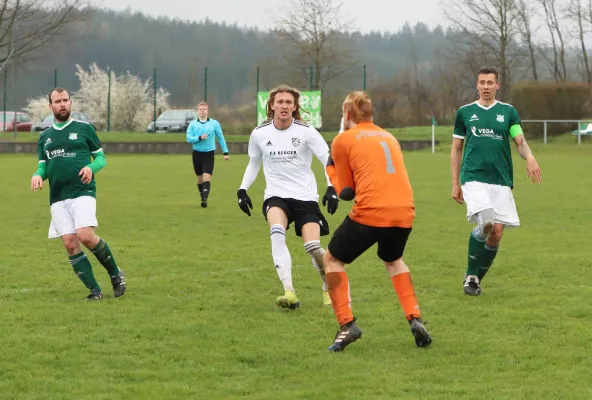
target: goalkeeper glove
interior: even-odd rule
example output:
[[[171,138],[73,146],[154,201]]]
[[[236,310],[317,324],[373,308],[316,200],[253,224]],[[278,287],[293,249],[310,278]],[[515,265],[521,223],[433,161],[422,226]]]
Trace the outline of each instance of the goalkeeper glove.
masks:
[[[238,200],[238,204],[242,211],[248,215],[249,216],[251,216],[251,212],[250,212],[249,208],[252,209],[253,207],[250,199],[245,189],[239,189],[237,193]]]
[[[323,206],[327,205],[327,212],[332,215],[337,211],[338,205],[339,200],[337,196],[336,192],[333,186],[328,186],[325,194],[323,197],[322,202]]]

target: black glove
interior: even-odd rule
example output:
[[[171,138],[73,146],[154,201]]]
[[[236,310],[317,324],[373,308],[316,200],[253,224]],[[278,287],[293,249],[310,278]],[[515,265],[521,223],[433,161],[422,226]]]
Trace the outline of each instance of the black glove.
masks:
[[[251,200],[248,195],[245,189],[239,189],[237,193],[238,200],[238,204],[242,211],[248,215],[249,216],[251,216],[251,212],[250,212],[249,208],[252,209],[253,208]]]
[[[339,200],[337,196],[336,192],[333,186],[328,186],[325,194],[322,199],[322,202],[323,206],[327,205],[327,212],[332,215],[337,211],[338,205]]]
[[[355,194],[354,190],[350,187],[346,187],[344,188],[343,188],[339,196],[339,198],[346,201],[350,201],[354,199],[355,198]]]

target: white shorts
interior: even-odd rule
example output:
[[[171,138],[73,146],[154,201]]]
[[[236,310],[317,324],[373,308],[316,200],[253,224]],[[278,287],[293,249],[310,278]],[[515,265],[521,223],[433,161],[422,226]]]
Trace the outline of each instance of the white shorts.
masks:
[[[50,206],[51,215],[52,219],[49,227],[48,238],[51,239],[58,238],[64,235],[76,233],[77,229],[85,227],[98,227],[96,215],[96,198],[89,196],[83,196],[77,198],[64,200],[54,203]]]
[[[516,227],[520,226],[520,221],[517,212],[511,188],[506,186],[476,182],[467,182],[461,186],[464,200],[467,207],[467,217],[469,222],[474,223],[478,223],[477,218],[477,213],[486,209],[493,208],[495,216],[495,222],[511,227]]]

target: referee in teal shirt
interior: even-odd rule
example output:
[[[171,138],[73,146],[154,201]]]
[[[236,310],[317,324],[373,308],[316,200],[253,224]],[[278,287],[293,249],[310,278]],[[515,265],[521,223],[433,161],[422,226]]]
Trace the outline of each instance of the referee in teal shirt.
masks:
[[[228,148],[219,122],[208,117],[208,105],[204,102],[198,103],[198,119],[191,121],[186,132],[186,140],[193,145],[192,157],[194,170],[197,177],[197,184],[201,197],[201,206],[206,209],[208,202],[208,198],[211,188],[211,177],[213,173],[214,165],[214,156],[216,147],[215,138],[217,138],[224,155],[224,161],[229,159]]]

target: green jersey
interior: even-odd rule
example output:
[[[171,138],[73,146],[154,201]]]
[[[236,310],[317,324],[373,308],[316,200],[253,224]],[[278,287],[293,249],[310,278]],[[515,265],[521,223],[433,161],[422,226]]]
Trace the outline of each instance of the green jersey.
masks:
[[[85,196],[96,197],[96,185],[94,176],[89,184],[82,183],[79,173],[81,169],[88,165],[91,161],[91,156],[96,157],[102,150],[99,139],[93,127],[87,123],[71,119],[62,126],[54,125],[43,132],[40,136],[38,144],[38,155],[39,163],[46,163],[46,174],[50,187],[50,205],[59,201]]]
[[[461,139],[465,141],[460,177],[461,185],[467,182],[475,181],[485,183],[513,187],[513,168],[510,143],[510,138],[521,133],[521,129],[510,131],[511,126],[520,125],[520,118],[517,111],[512,105],[497,101],[488,107],[483,106],[476,102],[460,107],[457,112],[453,137]]]

